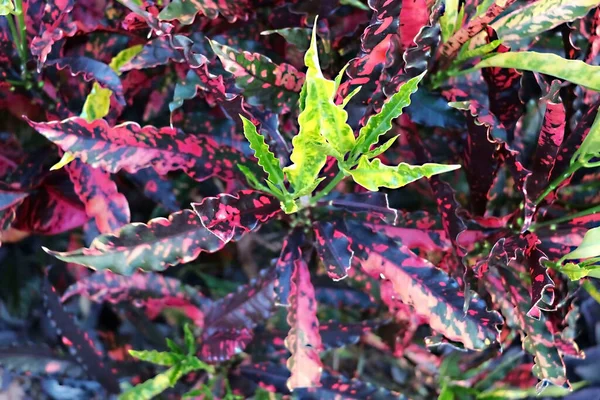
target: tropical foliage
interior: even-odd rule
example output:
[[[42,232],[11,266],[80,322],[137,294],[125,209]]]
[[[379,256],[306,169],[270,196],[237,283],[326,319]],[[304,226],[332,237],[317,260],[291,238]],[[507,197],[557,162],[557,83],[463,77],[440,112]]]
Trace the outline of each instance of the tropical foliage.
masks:
[[[600,0],[253,0],[63,0],[0,0],[0,295],[0,398],[106,399],[196,398],[201,399],[283,398],[316,399],[463,399],[549,397],[594,398],[600,396],[598,326],[600,311],[600,199],[598,195],[600,158]]]

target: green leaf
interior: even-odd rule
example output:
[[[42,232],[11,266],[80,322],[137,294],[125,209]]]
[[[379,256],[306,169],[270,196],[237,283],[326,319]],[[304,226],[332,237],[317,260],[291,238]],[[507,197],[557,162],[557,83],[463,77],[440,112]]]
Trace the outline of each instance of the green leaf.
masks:
[[[600,227],[596,227],[587,231],[581,243],[578,248],[562,257],[560,261],[578,259],[583,259],[600,256]]]
[[[361,90],[362,86],[359,86],[357,87],[345,97],[340,107],[345,108],[349,101]]]
[[[504,40],[498,39],[491,42],[481,46],[473,49],[469,49],[465,46],[460,50],[467,49],[463,52],[461,52],[455,61],[455,64],[459,64],[472,58],[481,57],[491,52],[503,43]]]
[[[283,29],[269,30],[261,32],[261,35],[265,35],[278,34],[282,36],[287,42],[295,46],[299,51],[305,51],[310,47],[311,30],[307,28],[281,28]]]
[[[579,280],[585,277],[589,276],[597,278],[600,277],[600,266],[592,267],[582,267],[578,264],[572,263],[568,263],[563,266],[559,268],[559,271],[567,275],[569,279],[574,281]]]
[[[169,388],[175,386],[178,380],[191,371],[180,365],[176,365],[150,379],[128,390],[119,396],[119,400],[150,400],[164,391]]]
[[[94,83],[91,91],[86,99],[80,116],[90,122],[95,120],[104,118],[108,114],[110,107],[110,100],[112,93],[111,89],[102,88],[98,83]],[[143,45],[137,45],[123,50],[116,55],[111,61],[109,65],[120,76],[120,67],[129,61],[143,49]]]
[[[443,40],[446,40],[455,32],[457,23],[459,6],[459,0],[445,0],[444,14],[440,19]]]
[[[600,5],[600,0],[538,0],[518,9],[493,23],[492,26],[496,31],[499,38],[509,41],[517,41],[529,37],[534,37],[555,27],[564,23],[575,20],[586,15],[590,9]]]
[[[369,159],[371,159],[378,156],[388,150],[392,145],[398,138],[398,136],[394,136],[387,141],[382,145],[371,150],[363,154],[363,156]]]
[[[370,10],[368,6],[364,4],[359,0],[341,0],[338,2],[342,5],[347,5],[352,6],[359,9],[363,10],[368,11]]]
[[[176,343],[172,340],[168,338],[166,338],[166,343],[168,348],[174,353],[182,355],[184,354],[184,350]]]
[[[193,333],[190,327],[189,323],[186,323],[183,328],[184,330],[184,335],[185,345],[187,352],[188,355],[191,356],[195,355],[196,351],[196,341]]]
[[[172,366],[184,360],[186,356],[170,352],[160,352],[155,350],[149,351],[143,351],[129,350],[129,354],[134,357],[141,360],[158,365],[165,366]]]
[[[264,191],[276,195],[276,197],[278,197],[276,194],[270,191],[267,187],[260,183],[254,173],[247,167],[243,165],[239,164],[238,166],[237,164],[238,169],[244,174],[249,185],[255,189]],[[278,190],[276,193],[279,193],[279,188]]]
[[[401,115],[403,108],[411,104],[410,96],[417,91],[418,84],[425,75],[425,72],[409,80],[400,87],[399,91],[389,98],[383,106],[381,111],[377,114],[370,117],[365,126],[360,130],[358,139],[353,152],[353,157],[357,157],[365,152],[369,151],[370,147],[378,142],[380,136],[389,131],[392,127],[391,121]]]
[[[414,166],[404,163],[402,163],[397,166],[388,166],[381,163],[381,160],[377,159],[370,161],[364,156],[359,159],[358,166],[354,169],[349,171],[355,182],[372,191],[378,191],[380,187],[385,187],[393,189],[404,186],[423,177],[429,178],[434,175],[458,169],[461,165],[444,165],[431,163],[427,163],[420,166]]]
[[[159,14],[158,16],[160,20],[167,20],[165,21],[177,20],[183,25],[188,25],[192,24],[194,20],[196,15],[199,11],[197,4],[197,2],[185,0],[176,0],[170,2]]]
[[[481,61],[475,68],[496,67],[511,68],[530,71],[539,72],[571,82],[596,91],[600,91],[600,67],[596,66],[592,66],[578,60],[568,60],[556,55],[552,54],[532,52],[524,51],[526,52],[516,52],[498,53]]]
[[[316,41],[316,29],[314,27],[310,47],[305,56],[305,63],[308,68],[306,75],[306,80],[300,96],[300,104],[303,109],[298,118],[300,128],[298,133],[292,141],[293,150],[290,158],[293,164],[283,169],[295,192],[300,192],[315,182],[326,161],[328,154],[335,156],[339,160],[343,160],[345,154],[353,148],[355,140],[352,130],[346,122],[348,116],[345,110],[334,103],[335,89],[335,82],[324,78],[319,65]]]
[[[581,145],[574,154],[572,158],[571,163],[578,162],[585,164],[593,158],[600,156],[600,111],[596,116],[594,121],[586,137]]]
[[[13,0],[0,0],[0,16],[6,16],[10,14],[14,11],[14,5],[12,1]]]
[[[267,174],[269,181],[277,185],[283,186],[284,178],[283,170],[281,169],[279,161],[271,151],[265,141],[263,136],[258,133],[255,125],[248,119],[240,115],[243,122],[244,134],[246,138],[250,143],[250,147],[254,152],[255,157],[258,159],[258,163]]]

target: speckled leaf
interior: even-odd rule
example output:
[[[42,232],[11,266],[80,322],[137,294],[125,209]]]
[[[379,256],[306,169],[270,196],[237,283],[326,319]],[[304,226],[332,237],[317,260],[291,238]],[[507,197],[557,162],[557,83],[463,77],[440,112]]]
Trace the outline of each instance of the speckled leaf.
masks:
[[[203,225],[206,228],[224,242],[228,242],[233,238],[245,232],[253,231],[259,228],[260,224],[266,222],[281,212],[279,201],[273,197],[265,193],[253,190],[242,190],[235,195],[225,194],[221,194],[215,197],[206,197],[199,203],[192,203],[193,210],[198,214]]]
[[[58,335],[68,340],[70,352],[88,373],[92,376],[110,393],[116,394],[120,392],[118,381],[112,370],[105,364],[95,348],[87,334],[76,324],[72,316],[65,311],[55,290],[46,276],[43,283],[43,297],[46,314]]]
[[[59,174],[47,180],[18,206],[15,213],[15,218],[11,226],[22,231],[44,235],[53,235],[64,232],[83,225],[88,219],[83,205],[74,193],[66,176]]]
[[[406,185],[419,179],[459,169],[461,165],[447,165],[428,163],[421,165],[413,166],[405,163],[401,163],[396,166],[388,166],[381,163],[381,160],[377,159],[369,160],[364,156],[359,159],[358,167],[349,171],[355,182],[372,191],[378,191],[380,187],[385,187],[395,189]]]
[[[214,41],[210,41],[213,50],[221,61],[225,69],[234,75],[237,86],[243,89],[244,96],[249,105],[263,107],[275,113],[283,113],[288,112],[295,107],[299,93],[304,82],[304,75],[291,65],[284,63],[277,65],[267,57],[260,54],[237,50]]]
[[[119,67],[119,72],[124,72],[136,69],[137,70],[152,68],[157,66],[164,65],[172,61],[178,63],[184,62],[185,60],[181,52],[171,46],[171,40],[169,36],[160,36],[149,41],[145,44],[140,52],[127,62]]]
[[[247,20],[250,12],[257,6],[252,4],[247,0],[173,0],[161,12],[158,17],[162,20],[177,20],[186,25],[192,24],[197,14],[202,14],[211,19],[215,19],[220,15],[227,19],[231,24],[237,20]]]
[[[210,363],[221,363],[229,360],[244,350],[251,341],[253,337],[251,330],[246,328],[239,328],[241,329],[220,330],[209,336],[202,341],[198,355],[201,360]]]
[[[347,215],[355,219],[364,219],[370,222],[374,222],[380,220],[385,223],[394,224],[398,216],[398,211],[389,207],[388,197],[386,193],[377,192],[357,193],[341,194],[337,193],[330,199],[320,201],[317,205],[342,212],[347,212]]]
[[[99,271],[78,281],[67,288],[61,299],[63,303],[68,301],[75,296],[82,296],[98,303],[107,302],[113,304],[128,303],[132,302],[137,306],[151,309],[153,314],[165,307],[177,307],[185,312],[185,314],[197,324],[202,326],[203,318],[202,308],[210,303],[198,290],[183,284],[178,279],[167,277],[151,272],[138,272],[128,277],[115,274],[110,271]]]
[[[305,63],[308,68],[304,89],[306,94],[303,100],[304,108],[298,118],[300,128],[298,134],[294,137],[292,142],[294,148],[290,157],[293,164],[283,169],[294,190],[299,192],[314,184],[321,170],[325,165],[328,154],[334,155],[338,160],[343,160],[345,154],[353,148],[355,142],[355,138],[351,128],[346,122],[348,115],[345,110],[337,106],[334,102],[336,91],[335,82],[324,78],[319,65],[316,41],[316,30],[313,31],[311,46],[305,55]]]
[[[82,75],[83,79],[87,81],[93,80],[103,87],[109,89],[114,93],[117,100],[120,104],[125,105],[124,93],[122,84],[116,72],[108,65],[102,62],[86,57],[81,56],[77,57],[65,57],[48,61],[47,64],[56,66],[59,70],[68,69],[73,76]]]
[[[3,345],[0,349],[0,366],[10,375],[14,374],[24,376],[59,379],[69,378],[74,379],[83,379],[87,378],[87,374],[86,370],[67,355],[61,355],[46,346],[28,344],[26,345],[13,345],[9,346]]]
[[[146,168],[140,170],[133,174],[130,174],[129,177],[136,185],[140,187],[146,197],[160,204],[169,212],[176,212],[182,208],[176,197],[173,182],[162,177],[152,168]]]
[[[319,323],[317,317],[317,305],[308,267],[304,260],[300,259],[295,265],[290,293],[287,321],[290,327],[285,343],[286,348],[292,353],[287,362],[287,366],[290,371],[291,375],[287,382],[288,389],[292,391],[299,388],[314,387],[320,386],[321,374],[323,367],[319,354],[322,348],[321,338],[319,331]]]
[[[517,0],[497,0],[482,14],[472,19],[453,34],[450,39],[445,42],[438,52],[438,59],[440,64],[440,68],[444,68],[449,66],[451,61],[455,59],[461,47],[477,34],[483,31],[486,27],[490,23]]]
[[[477,68],[494,67],[511,68],[522,70],[538,72],[566,80],[573,83],[593,90],[600,91],[600,67],[590,65],[578,60],[568,60],[554,54],[543,53],[539,53],[531,51],[525,51],[516,53],[512,52],[496,54],[483,60],[475,66]]]
[[[500,266],[492,271],[492,275],[498,276],[504,287],[505,293],[494,289],[490,292],[496,304],[500,305],[507,318],[507,324],[520,331],[523,336],[523,349],[534,357],[535,366],[533,368],[533,372],[539,379],[546,380],[560,386],[567,382],[565,367],[561,356],[555,345],[554,336],[548,328],[549,324],[543,311],[539,320],[528,317],[527,312],[530,307],[528,288],[523,285],[522,280],[515,271],[504,266]],[[508,302],[498,298],[502,296],[507,297]]]
[[[115,183],[111,178],[109,174],[97,168],[92,167],[79,160],[75,159],[65,167],[74,186],[75,191],[85,206],[86,212],[89,217],[94,218],[100,233],[108,233],[113,231],[130,222],[130,211],[128,202],[125,196],[119,192]]]
[[[513,132],[518,120],[523,113],[524,107],[519,97],[519,91],[521,88],[520,79],[522,74],[511,68],[483,68],[482,75],[488,86],[488,94],[490,110],[502,123],[508,132]],[[498,39],[497,35],[491,27],[487,27],[488,43]],[[510,48],[501,44],[493,51],[497,53],[506,53],[510,51]]]
[[[30,46],[31,54],[38,59],[38,68],[44,63],[54,44],[65,37],[73,36],[77,31],[77,27],[75,23],[71,21],[69,14],[72,11],[75,1],[73,0],[62,1],[53,0],[46,2],[45,1],[40,21],[36,21],[39,25],[32,27],[39,29],[38,35],[31,40]]]
[[[497,313],[487,311],[485,302],[472,293],[467,314],[463,311],[464,293],[459,290],[458,283],[428,261],[415,255],[405,246],[399,246],[397,242],[378,233],[373,232],[364,226],[353,223],[348,226],[347,234],[353,239],[355,256],[363,271],[374,279],[389,280],[392,284],[397,299],[413,307],[415,312],[427,318],[431,328],[452,340],[460,342],[468,349],[480,350],[499,340],[499,333],[496,326],[503,322]]]
[[[15,212],[18,206],[29,194],[28,192],[8,191],[0,189],[0,231],[6,230],[10,225],[13,221],[15,217]]]
[[[492,27],[497,31],[500,38],[507,41],[517,41],[529,37],[534,37],[550,30],[564,23],[573,21],[586,15],[590,9],[600,5],[600,1],[596,0],[540,0],[529,4],[516,10],[493,23]]]
[[[352,258],[354,253],[351,248],[349,238],[343,232],[336,230],[332,224],[327,222],[318,222],[313,225],[314,230],[316,247],[318,254],[326,269],[328,274],[334,281],[338,281],[347,277],[347,271],[351,266]]]
[[[143,126],[130,122],[112,127],[104,120],[89,122],[82,118],[74,117],[62,121],[44,122],[38,123],[29,121],[30,125],[64,150],[72,153],[86,163],[94,167],[101,168],[108,172],[115,173],[122,169],[132,173],[151,165],[159,174],[164,175],[173,170],[182,169],[190,176],[199,181],[215,176],[225,179],[233,179],[238,173],[236,165],[246,162],[243,156],[233,149],[218,145],[211,137],[187,134],[172,128],[156,128],[152,126]]]
[[[349,345],[358,343],[361,337],[369,332],[373,331],[382,325],[382,321],[367,321],[369,320],[355,323],[345,323],[334,321],[320,324],[319,329],[324,350],[328,350],[336,348],[340,348]]]
[[[275,298],[275,305],[280,306],[289,307],[289,301],[290,293],[292,286],[292,276],[298,267],[298,263],[302,262],[302,254],[300,246],[303,244],[304,238],[303,230],[296,228],[284,239],[281,253],[276,263],[275,268],[276,279],[274,284]]]
[[[237,291],[228,295],[221,299],[212,303],[205,311],[205,324],[203,334],[204,339],[219,331],[235,329],[233,330],[251,329],[264,322],[270,317],[273,311],[275,298],[274,293],[274,288],[275,274],[273,268],[262,272],[259,277],[247,284],[239,287]]]
[[[90,247],[68,252],[58,252],[44,249],[50,254],[64,261],[76,263],[98,270],[108,269],[124,275],[131,275],[139,268],[148,271],[161,271],[170,266],[192,261],[203,251],[211,253],[220,250],[225,244],[204,227],[196,213],[190,210],[184,210],[170,215],[169,218],[157,218],[152,220],[147,224],[135,223],[126,225],[113,234],[98,236],[92,243]]]
[[[527,182],[527,193],[531,198],[536,199],[549,184],[550,178],[559,148],[563,141],[565,130],[566,119],[565,108],[558,98],[559,81],[555,81],[549,93],[540,100],[546,105],[544,117],[538,139],[534,157],[532,161],[531,168],[532,175]]]

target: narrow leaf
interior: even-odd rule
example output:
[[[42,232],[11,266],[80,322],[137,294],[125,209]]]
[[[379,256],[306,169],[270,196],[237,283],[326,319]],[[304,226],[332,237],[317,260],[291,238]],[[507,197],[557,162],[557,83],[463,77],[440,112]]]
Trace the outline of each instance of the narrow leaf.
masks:
[[[419,179],[459,169],[461,165],[447,165],[428,163],[418,166],[414,166],[404,163],[402,163],[397,166],[389,166],[382,164],[380,159],[374,159],[370,161],[364,156],[359,159],[358,166],[354,169],[349,171],[355,181],[362,186],[372,191],[378,191],[380,187],[385,187],[395,189],[406,185]]]
[[[258,133],[255,125],[251,121],[240,115],[243,122],[244,130],[244,134],[246,138],[250,143],[250,147],[254,152],[255,157],[258,159],[258,163],[267,174],[269,180],[276,185],[282,186],[284,179],[284,175],[280,165],[279,161],[269,149],[269,147],[265,142],[264,137]]]
[[[600,67],[590,65],[578,60],[568,60],[554,54],[525,51],[514,53],[513,52],[496,54],[483,60],[474,67],[477,68],[494,67],[511,68],[529,71],[538,72],[566,80],[571,82],[596,91],[600,91]]]
[[[160,352],[155,350],[147,351],[143,351],[129,350],[129,354],[135,358],[144,361],[158,365],[165,366],[172,366],[180,362],[185,359],[185,356],[183,355],[170,352]]]

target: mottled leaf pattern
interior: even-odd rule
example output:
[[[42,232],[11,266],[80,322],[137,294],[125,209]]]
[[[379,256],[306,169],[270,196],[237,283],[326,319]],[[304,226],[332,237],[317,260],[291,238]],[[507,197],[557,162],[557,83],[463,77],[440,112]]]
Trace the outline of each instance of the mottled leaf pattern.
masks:
[[[75,155],[90,166],[114,173],[122,169],[133,173],[150,166],[162,175],[174,170],[181,169],[193,178],[200,181],[216,176],[226,179],[233,179],[238,172],[235,163],[245,163],[244,157],[233,149],[220,146],[209,136],[189,135],[172,128],[156,128],[152,126],[142,127],[134,122],[110,127],[104,119],[89,122],[82,118],[74,117],[61,121],[38,123],[29,121],[31,126],[63,149]]]
[[[138,223],[126,225],[114,233],[100,236],[93,241],[90,247],[68,252],[56,252],[45,249],[50,254],[62,260],[79,264],[98,270],[108,269],[124,275],[131,275],[139,268],[149,271],[161,271],[170,266],[192,261],[202,252],[214,252],[219,250],[225,245],[222,241],[203,226],[197,214],[190,210],[184,210],[173,214],[166,218],[157,218],[150,221],[147,225]]]
[[[308,267],[304,260],[300,259],[296,264],[292,277],[292,283],[289,298],[288,314],[287,321],[290,329],[284,343],[291,353],[286,365],[290,371],[291,375],[287,382],[287,387],[291,390],[302,388],[320,386],[321,373],[323,368],[319,353],[322,347],[317,316],[317,305]]]
[[[257,53],[252,53],[244,51],[239,51],[211,40],[212,48],[221,61],[225,69],[235,75],[236,83],[243,91],[246,101],[251,105],[264,107],[278,113],[288,112],[295,107],[299,93],[304,82],[304,74],[298,71],[291,65],[284,63],[277,65],[268,58]]]
[[[201,203],[192,203],[192,207],[199,217],[204,227],[224,242],[228,242],[233,238],[240,235],[244,232],[249,232],[258,229],[260,223],[264,223],[278,214],[281,210],[278,200],[264,193],[252,190],[242,190],[235,195],[224,194],[214,197],[205,198]]]
[[[350,246],[350,242],[347,236],[340,231],[335,229],[332,223],[320,222],[313,225],[314,229],[317,251],[329,275],[335,281],[339,281],[348,276],[347,271],[351,266],[352,258],[354,253]]]

